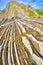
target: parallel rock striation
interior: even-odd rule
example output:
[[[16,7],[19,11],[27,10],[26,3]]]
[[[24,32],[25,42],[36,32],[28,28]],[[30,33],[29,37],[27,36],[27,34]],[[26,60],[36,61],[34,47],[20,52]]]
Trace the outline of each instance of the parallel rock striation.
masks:
[[[0,64],[3,65],[43,65],[43,23],[39,23],[38,21],[33,22],[35,21],[30,21],[28,15],[27,15],[25,11],[24,13],[24,11],[21,7],[20,12],[18,9],[20,8],[15,5],[12,6],[10,7],[8,12],[8,8],[7,7],[6,11],[7,9],[6,14],[8,13],[8,15],[5,15],[8,17],[4,19],[0,22]],[[10,6],[12,4],[11,2]],[[13,9],[13,6],[15,7]]]

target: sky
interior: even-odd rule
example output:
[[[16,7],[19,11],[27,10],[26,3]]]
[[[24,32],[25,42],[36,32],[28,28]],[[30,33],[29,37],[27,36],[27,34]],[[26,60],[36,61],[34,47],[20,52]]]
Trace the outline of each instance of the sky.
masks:
[[[43,0],[16,0],[16,1],[20,3],[29,4],[33,7],[36,8],[43,9]],[[7,3],[11,1],[11,0],[0,0],[0,9],[4,9],[6,7]],[[15,0],[12,0],[13,1]]]

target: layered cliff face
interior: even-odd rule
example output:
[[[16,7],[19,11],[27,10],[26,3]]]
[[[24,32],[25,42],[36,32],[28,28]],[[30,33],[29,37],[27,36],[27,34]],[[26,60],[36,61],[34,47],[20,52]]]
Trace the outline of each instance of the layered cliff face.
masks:
[[[0,14],[4,12],[5,13],[4,17],[6,17],[10,18],[14,17],[14,13],[15,14],[15,16],[17,12],[19,15],[18,11],[23,15],[24,13],[30,17],[32,17],[37,16],[35,17],[39,16],[37,17],[41,16],[39,17],[43,16],[43,10],[39,9],[36,9],[30,6],[31,5],[26,5],[22,3],[18,3],[13,1],[11,2],[9,2],[6,7],[4,11],[1,11],[0,9]],[[22,12],[20,12],[20,11],[21,11]],[[16,13],[15,13],[15,12],[16,12]]]
[[[12,2],[8,3],[8,4],[5,10],[5,13],[9,19],[10,18],[17,16],[20,17],[24,17],[25,16],[26,18],[27,14],[26,10],[25,5],[21,4],[19,4],[16,2]]]

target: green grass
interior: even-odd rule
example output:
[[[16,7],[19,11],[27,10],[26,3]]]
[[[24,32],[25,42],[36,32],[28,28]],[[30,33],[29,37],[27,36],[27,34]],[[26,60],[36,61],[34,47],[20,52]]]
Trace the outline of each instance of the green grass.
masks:
[[[31,8],[33,7],[29,6],[26,8],[26,10],[30,17],[35,16],[43,16],[43,10],[39,9]]]
[[[33,17],[31,16],[36,16],[36,14],[32,11],[29,9],[27,9],[27,11],[29,15],[29,16]]]
[[[5,10],[0,10],[0,14],[5,12]]]
[[[2,13],[1,9],[0,11],[0,15]]]
[[[43,16],[43,10],[39,9],[35,9],[35,10],[39,15]]]

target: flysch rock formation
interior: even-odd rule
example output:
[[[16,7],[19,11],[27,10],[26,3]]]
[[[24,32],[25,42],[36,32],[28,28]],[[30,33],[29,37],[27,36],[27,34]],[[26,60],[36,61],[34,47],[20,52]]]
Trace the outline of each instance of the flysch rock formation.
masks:
[[[39,23],[38,21],[33,22],[35,21],[31,21],[30,22],[29,17],[26,11],[25,12],[25,8],[22,7],[25,7],[15,2],[11,2],[6,6],[4,15],[6,15],[3,17],[6,17],[2,19],[0,23],[0,64],[3,65],[43,65],[43,23]]]

